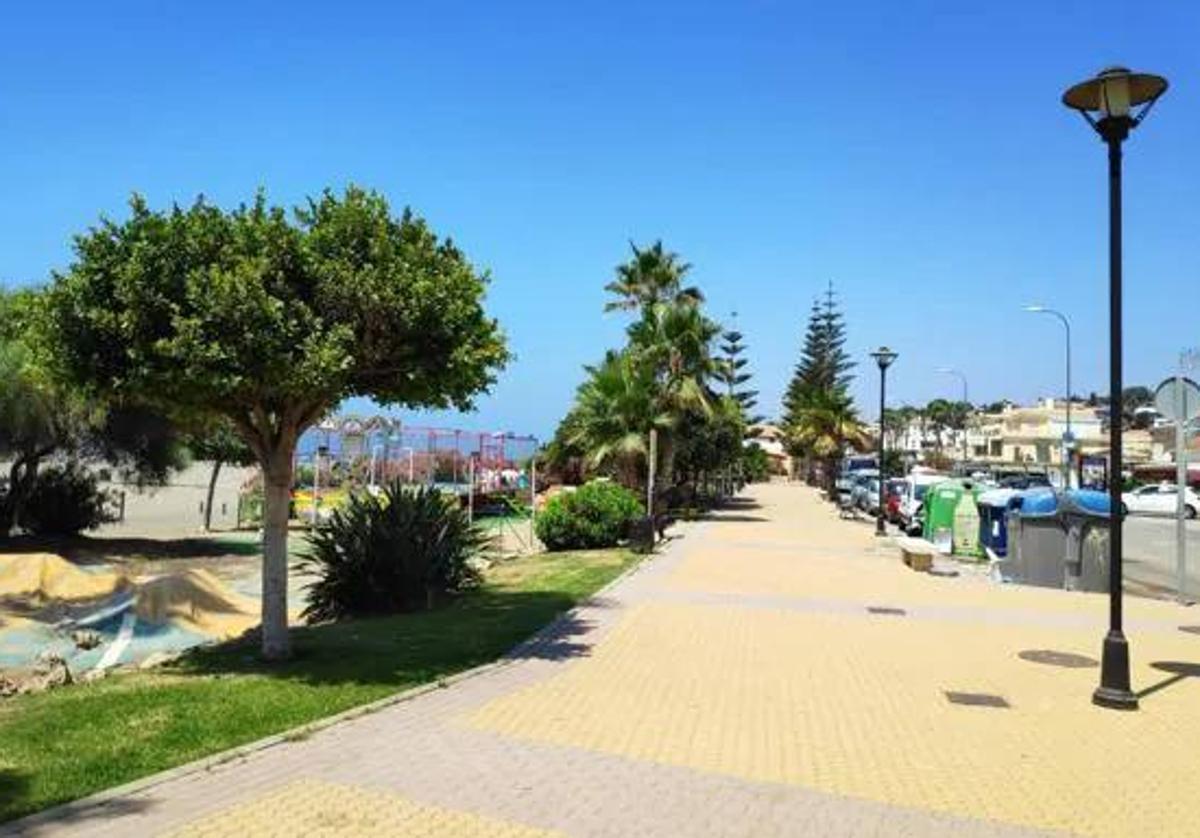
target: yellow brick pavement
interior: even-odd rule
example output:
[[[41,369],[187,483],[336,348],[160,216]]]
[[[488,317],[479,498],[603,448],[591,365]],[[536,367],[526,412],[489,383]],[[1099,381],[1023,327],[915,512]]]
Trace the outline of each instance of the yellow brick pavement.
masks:
[[[751,594],[905,606],[926,604],[1010,615],[1009,621],[947,621],[855,613],[827,613],[756,606],[647,601],[631,612],[590,655],[553,678],[494,700],[470,716],[469,725],[504,735],[769,782],[790,784],[902,806],[1094,836],[1200,835],[1200,677],[1200,638],[1171,628],[1190,613],[1170,603],[1134,601],[1129,611],[1162,625],[1132,634],[1135,687],[1151,688],[1139,713],[1125,714],[1094,708],[1089,701],[1099,670],[1057,668],[1020,659],[1017,653],[1038,648],[1097,657],[1104,624],[1104,598],[916,574],[879,555],[863,527],[835,521],[804,491],[774,488],[761,491],[763,521],[717,524],[668,578],[665,588],[710,594]],[[946,700],[946,691],[1000,695],[1009,708],[959,706]],[[1038,615],[1081,614],[1082,625],[1063,627],[1039,622]]]

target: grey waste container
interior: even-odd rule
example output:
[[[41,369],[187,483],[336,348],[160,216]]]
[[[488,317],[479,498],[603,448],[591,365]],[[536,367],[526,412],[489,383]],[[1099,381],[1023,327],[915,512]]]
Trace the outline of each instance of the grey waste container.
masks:
[[[1040,488],[1021,492],[1008,515],[1008,555],[1005,569],[1019,583],[1062,589],[1064,584],[1067,549],[1067,531],[1059,511],[1059,498],[1051,489]]]
[[[1111,501],[1106,493],[1093,490],[1075,490],[1064,493],[1060,498],[1059,511],[1067,532],[1066,559],[1064,585],[1067,589],[1103,593],[1109,590],[1109,571],[1108,554]]]

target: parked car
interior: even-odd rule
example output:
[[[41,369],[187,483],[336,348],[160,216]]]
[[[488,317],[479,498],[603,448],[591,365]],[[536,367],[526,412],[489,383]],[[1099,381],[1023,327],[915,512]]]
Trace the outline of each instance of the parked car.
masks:
[[[852,477],[850,494],[851,504],[858,509],[869,512],[878,507],[878,486],[879,480],[876,473],[863,471]]]
[[[878,465],[875,458],[863,456],[847,457],[843,462],[835,483],[838,496],[851,496],[855,480],[858,476],[865,474],[878,475]]]
[[[923,530],[924,520],[924,499],[928,488],[947,479],[945,475],[934,473],[914,473],[904,480],[905,486],[901,498],[898,519],[898,523],[904,531],[910,534],[918,534]]]
[[[1051,483],[1048,476],[1044,474],[1032,473],[1028,474],[1010,475],[999,480],[999,487],[1008,489],[1019,490],[1024,490],[1039,487],[1050,487]]]
[[[1155,485],[1147,485],[1122,495],[1122,510],[1124,514],[1140,514],[1174,516],[1177,510],[1177,486],[1168,482]],[[1200,511],[1200,496],[1192,488],[1186,487],[1184,499],[1184,515],[1189,519],[1195,519]]]

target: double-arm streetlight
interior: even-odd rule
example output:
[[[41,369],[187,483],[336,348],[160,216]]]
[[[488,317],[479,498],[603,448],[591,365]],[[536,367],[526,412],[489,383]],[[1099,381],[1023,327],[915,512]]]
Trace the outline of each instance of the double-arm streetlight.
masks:
[[[876,536],[886,536],[885,517],[885,489],[887,476],[885,458],[886,451],[885,438],[886,373],[888,368],[899,355],[885,346],[881,347],[870,354],[875,360],[880,370],[880,404],[878,449],[879,471],[878,511],[876,523]]]
[[[1109,554],[1110,572],[1110,625],[1104,640],[1100,685],[1093,694],[1093,703],[1104,707],[1132,710],[1138,707],[1138,699],[1131,689],[1128,645],[1122,629],[1122,519],[1121,510],[1122,454],[1122,211],[1121,178],[1122,144],[1168,87],[1167,81],[1159,76],[1132,72],[1119,66],[1102,70],[1095,78],[1072,86],[1063,94],[1062,101],[1068,107],[1081,113],[1108,147],[1109,208],[1110,388],[1109,409],[1110,461],[1109,468],[1110,522]]]
[[[967,417],[971,409],[969,399],[969,391],[967,378],[964,373],[954,368],[948,367],[939,367],[937,372],[954,376],[960,379],[962,386],[962,401],[964,408],[968,413],[964,415],[964,419],[962,431],[962,444],[963,462],[964,474],[968,458],[967,423]]]
[[[1033,313],[1041,313],[1053,316],[1059,319],[1064,326],[1066,342],[1066,429],[1063,438],[1063,447],[1062,451],[1063,465],[1064,489],[1069,488],[1071,463],[1070,455],[1073,450],[1074,437],[1072,430],[1072,392],[1071,369],[1071,329],[1069,320],[1062,312],[1040,305],[1026,305],[1023,310]]]

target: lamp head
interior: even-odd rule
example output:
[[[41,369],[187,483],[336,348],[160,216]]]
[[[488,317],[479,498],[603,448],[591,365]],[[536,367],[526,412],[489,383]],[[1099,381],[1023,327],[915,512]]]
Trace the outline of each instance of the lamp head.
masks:
[[[1141,122],[1155,102],[1168,89],[1167,79],[1157,75],[1142,73],[1134,73],[1123,67],[1115,66],[1104,69],[1093,78],[1072,86],[1063,94],[1062,101],[1068,107],[1079,112],[1098,130],[1106,123],[1111,127],[1121,126],[1125,132]]]
[[[869,354],[875,359],[880,369],[885,370],[893,363],[899,354],[891,350],[886,346],[882,346]]]

